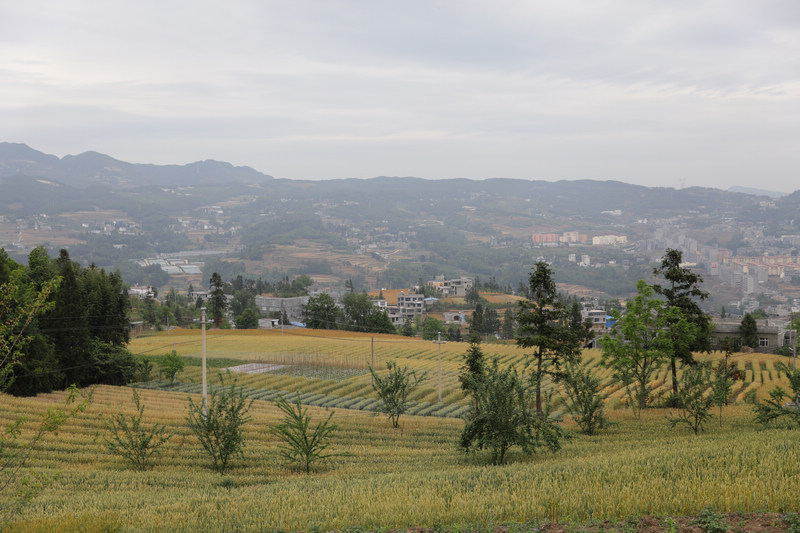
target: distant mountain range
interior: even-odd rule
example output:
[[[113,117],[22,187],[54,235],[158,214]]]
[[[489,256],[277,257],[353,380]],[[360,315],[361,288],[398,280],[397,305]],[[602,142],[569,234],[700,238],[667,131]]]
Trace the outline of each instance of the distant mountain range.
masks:
[[[315,204],[337,202],[334,216],[349,220],[374,221],[377,226],[407,227],[409,218],[443,220],[460,227],[468,220],[487,219],[526,226],[536,221],[565,217],[605,223],[627,224],[642,218],[668,217],[691,212],[753,220],[793,219],[800,203],[800,191],[777,198],[778,193],[734,187],[727,191],[712,188],[690,187],[680,189],[634,185],[615,181],[579,180],[548,181],[513,179],[468,180],[462,179],[428,180],[410,177],[385,177],[312,181],[277,179],[248,167],[233,166],[229,163],[210,160],[181,165],[132,164],[95,152],[60,158],[37,151],[24,144],[0,142],[0,214],[51,213],[102,208],[121,209],[136,216],[149,211],[186,212],[204,205],[215,204],[244,195],[253,198],[253,209],[280,213],[286,210],[311,214],[316,211]],[[763,199],[775,202],[769,213],[763,212]]]
[[[275,179],[248,167],[238,167],[225,162],[210,160],[196,162],[184,165],[168,165],[134,164],[118,160],[106,155],[92,151],[73,156],[69,155],[62,158],[35,150],[24,144],[3,142],[0,146],[0,177],[26,176],[58,181],[63,184],[83,188],[98,184],[127,189],[151,186],[174,187],[220,183],[241,184],[261,183]]]

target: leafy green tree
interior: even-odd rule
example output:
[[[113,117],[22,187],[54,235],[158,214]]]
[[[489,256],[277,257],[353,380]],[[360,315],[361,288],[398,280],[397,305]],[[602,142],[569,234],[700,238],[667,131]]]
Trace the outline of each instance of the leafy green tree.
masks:
[[[398,427],[400,416],[406,412],[410,404],[409,397],[418,387],[425,377],[426,373],[417,375],[416,371],[410,370],[406,367],[399,368],[394,361],[387,361],[387,374],[382,376],[375,371],[370,364],[369,369],[373,379],[373,387],[378,395],[380,402],[379,410],[388,416],[394,429]]]
[[[255,303],[255,295],[250,291],[243,289],[239,289],[234,292],[234,296],[230,303],[230,310],[233,316],[239,316],[247,309],[257,310],[257,307]]]
[[[396,329],[387,311],[375,307],[368,316],[367,323],[368,332],[378,333],[391,334],[396,334]]]
[[[504,339],[509,340],[514,338],[515,324],[514,325],[515,320],[513,311],[509,308],[507,308],[504,313],[502,325],[502,334]]]
[[[446,337],[448,341],[458,342],[462,342],[462,334],[461,329],[459,325],[455,323],[452,323],[447,326]]]
[[[107,425],[108,434],[105,438],[106,446],[111,453],[121,456],[134,470],[143,471],[152,469],[154,457],[161,452],[163,447],[173,435],[166,432],[166,426],[156,424],[149,426],[143,424],[143,417],[144,405],[141,401],[138,391],[134,386],[132,390],[133,400],[137,413],[128,417],[121,413],[115,414],[109,421]]]
[[[486,308],[484,312],[484,316],[483,333],[486,335],[493,335],[497,334],[500,330],[501,326],[500,320],[498,314],[496,310],[492,308]]]
[[[525,454],[530,455],[543,446],[554,451],[560,449],[560,440],[564,435],[562,429],[549,418],[548,409],[540,413],[534,413],[532,403],[533,397],[527,381],[513,368],[500,369],[496,357],[486,368],[484,376],[478,380],[473,380],[470,391],[473,400],[459,442],[460,447],[466,451],[488,449],[490,453],[490,463],[497,465],[503,464],[508,450],[514,446],[519,446]]]
[[[367,293],[346,293],[342,299],[344,319],[349,325],[349,329],[356,331],[368,331],[368,321],[370,315],[376,307]]]
[[[310,297],[303,309],[303,320],[307,328],[318,329],[326,329],[333,330],[338,329],[338,323],[340,322],[341,312],[334,300],[329,294],[321,293],[319,295]]]
[[[440,320],[436,318],[428,316],[423,322],[422,329],[422,338],[425,340],[433,340],[437,339],[440,333],[445,333],[444,323]]]
[[[67,388],[67,393],[63,408],[48,408],[42,415],[32,434],[22,443],[22,429],[26,421],[26,417],[19,417],[7,425],[0,433],[0,495],[4,496],[4,505],[0,507],[0,527],[5,527],[17,516],[26,504],[48,484],[49,479],[23,470],[32,454],[47,436],[55,433],[70,419],[84,412],[92,401],[91,391],[87,392],[79,391],[74,385]]]
[[[678,416],[669,419],[673,427],[679,424],[687,425],[696,434],[703,430],[704,425],[713,417],[710,411],[716,400],[714,394],[706,394],[711,382],[711,369],[707,363],[699,363],[692,366],[684,367],[681,387],[677,396],[679,409]]]
[[[210,290],[208,302],[209,313],[216,327],[220,328],[224,319],[228,304],[223,288],[223,282],[221,276],[215,271],[210,278]]]
[[[230,460],[237,455],[241,455],[244,444],[243,426],[251,420],[247,414],[254,401],[245,398],[241,390],[237,390],[235,379],[227,388],[221,375],[219,390],[212,388],[208,399],[207,414],[204,414],[202,402],[197,404],[189,397],[189,410],[186,421],[189,427],[211,459],[213,468],[222,475],[227,470]]]
[[[560,375],[562,364],[580,357],[581,343],[570,326],[568,312],[557,293],[555,281],[551,270],[545,262],[537,262],[529,276],[529,298],[520,302],[517,316],[518,328],[517,345],[522,348],[533,348],[533,377],[535,389],[536,409],[538,413],[542,413],[542,397],[541,392],[542,382],[545,375],[553,375],[557,380]]]
[[[673,342],[673,350],[670,354],[670,365],[672,376],[672,390],[673,398],[677,398],[678,390],[677,363],[684,365],[694,365],[693,351],[710,352],[711,317],[700,309],[697,300],[705,300],[710,294],[706,291],[702,290],[698,287],[703,281],[702,277],[682,265],[682,251],[673,249],[667,249],[661,261],[661,265],[653,270],[653,275],[663,277],[669,284],[664,286],[657,284],[652,285],[653,291],[666,299],[666,309],[676,307],[682,311],[672,320],[685,319],[692,325],[693,334],[691,338]],[[671,328],[673,324],[669,320],[666,327]]]
[[[675,334],[681,331],[689,331],[690,326],[686,320],[681,318],[679,309],[671,308],[665,312],[663,301],[654,297],[653,289],[641,279],[637,284],[637,294],[634,300],[628,302],[627,311],[623,316],[617,308],[610,312],[615,322],[610,331],[602,340],[602,363],[607,367],[612,369],[614,378],[625,385],[635,413],[647,406],[651,392],[649,384],[653,374],[669,357],[673,350],[673,340],[686,337]],[[667,330],[668,321],[672,324],[675,331]]]
[[[485,329],[484,306],[478,302],[470,318],[470,334],[476,334],[482,336],[486,333]]]
[[[588,368],[580,362],[569,362],[565,364],[563,382],[564,386],[565,406],[567,411],[578,425],[584,435],[594,435],[598,429],[605,427],[606,421],[604,410],[605,395],[601,394],[601,383],[599,378]]]
[[[36,318],[50,310],[56,305],[51,296],[59,286],[61,279],[56,277],[38,284],[28,280],[24,268],[8,258],[4,250],[0,249],[0,392],[8,390],[15,381],[15,369],[24,363],[27,345],[31,342],[32,336],[25,333]]]
[[[161,374],[166,379],[172,382],[176,380],[177,374],[183,371],[185,366],[184,360],[179,356],[175,350],[173,350],[164,357],[159,364]]]
[[[254,309],[250,308],[246,308],[242,313],[235,318],[235,324],[237,329],[258,329],[258,320],[259,322],[258,313]]]
[[[408,337],[412,337],[414,333],[413,331],[413,327],[411,321],[405,321],[402,327],[402,335]]]
[[[280,454],[290,463],[298,463],[306,473],[310,474],[312,464],[342,454],[325,453],[330,444],[330,440],[338,426],[330,421],[334,414],[333,410],[325,420],[317,424],[313,431],[310,428],[311,417],[307,413],[307,408],[303,407],[298,393],[294,404],[290,404],[280,395],[275,403],[277,407],[285,414],[281,423],[270,427],[270,432],[282,441],[280,448]]]
[[[748,346],[754,349],[758,347],[759,343],[758,334],[758,329],[756,319],[750,314],[748,313],[743,316],[739,328],[743,346]]]
[[[477,285],[473,285],[467,292],[465,296],[465,301],[469,304],[474,306],[480,303],[481,298],[479,292]]]
[[[781,387],[775,387],[770,392],[770,397],[754,404],[753,408],[755,416],[755,420],[766,427],[771,423],[780,419],[787,419],[792,423],[800,428],[800,369],[792,369],[782,363],[778,363],[776,366],[777,370],[786,374],[789,380],[791,391],[791,395]]]
[[[461,387],[464,392],[473,396],[477,405],[477,396],[482,387],[485,378],[486,368],[485,356],[480,346],[480,336],[473,333],[470,337],[470,345],[467,351],[464,355],[464,363],[458,376]]]

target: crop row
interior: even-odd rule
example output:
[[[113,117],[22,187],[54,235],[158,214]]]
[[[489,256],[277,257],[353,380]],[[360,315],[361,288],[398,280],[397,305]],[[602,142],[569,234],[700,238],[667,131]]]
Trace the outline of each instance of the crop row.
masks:
[[[384,418],[342,408],[332,418],[338,426],[330,451],[351,454],[328,462],[312,477],[286,468],[276,452],[276,441],[266,428],[281,418],[272,402],[256,401],[251,411],[252,419],[245,427],[245,452],[225,478],[211,472],[196,440],[186,429],[187,391],[141,390],[147,423],[163,423],[174,436],[153,472],[132,473],[103,446],[106,419],[116,413],[134,414],[130,388],[98,386],[88,412],[67,422],[57,437],[48,437],[32,456],[30,466],[35,472],[57,472],[46,489],[25,508],[16,527],[31,530],[58,530],[78,525],[91,529],[198,531],[202,530],[289,530],[406,527],[441,524],[472,524],[489,529],[505,521],[618,519],[637,514],[674,515],[693,514],[709,505],[722,512],[798,510],[796,496],[800,487],[800,464],[790,459],[800,454],[796,430],[760,430],[750,422],[752,415],[747,406],[726,407],[721,428],[715,421],[701,437],[670,428],[663,410],[646,411],[635,421],[628,411],[612,411],[613,426],[594,437],[577,437],[566,442],[563,450],[526,459],[512,451],[513,466],[499,468],[484,467],[480,458],[461,454],[455,446],[462,423],[448,418],[406,417],[400,430],[393,430]],[[31,418],[23,437],[28,435],[39,412],[62,401],[63,393],[31,398],[0,397],[0,419],[5,420],[24,414]],[[310,407],[309,412],[316,421],[327,415],[324,408]]]

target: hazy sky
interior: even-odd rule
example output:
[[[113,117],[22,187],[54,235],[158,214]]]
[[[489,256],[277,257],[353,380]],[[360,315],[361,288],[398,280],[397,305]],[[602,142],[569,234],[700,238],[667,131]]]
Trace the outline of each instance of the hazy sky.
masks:
[[[56,2],[0,0],[0,141],[23,142],[36,149],[60,156],[94,150],[134,163],[183,164],[204,159],[224,160],[282,178],[319,179],[386,175],[440,178],[612,179],[653,186],[749,186],[781,191],[800,190],[800,1],[726,0],[448,1],[235,1],[109,0]]]

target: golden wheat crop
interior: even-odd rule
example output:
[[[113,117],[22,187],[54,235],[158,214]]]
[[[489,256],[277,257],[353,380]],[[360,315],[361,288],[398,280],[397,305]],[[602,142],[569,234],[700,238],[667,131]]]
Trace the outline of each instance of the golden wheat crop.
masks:
[[[664,410],[646,410],[635,420],[628,410],[611,411],[613,426],[594,437],[574,437],[558,453],[545,453],[526,458],[512,451],[509,466],[483,467],[482,456],[467,456],[457,450],[456,443],[462,422],[452,419],[407,416],[399,430],[392,429],[384,418],[355,411],[337,410],[333,420],[339,425],[330,451],[351,453],[324,464],[311,477],[285,466],[277,453],[277,443],[266,427],[279,419],[280,413],[271,402],[255,401],[251,421],[245,428],[245,456],[236,460],[230,473],[223,477],[208,470],[208,461],[184,423],[188,403],[186,393],[142,390],[146,420],[165,424],[174,435],[154,470],[142,473],[127,471],[119,458],[108,453],[102,441],[106,418],[118,412],[134,414],[130,388],[101,386],[96,389],[88,412],[72,420],[33,453],[27,471],[52,474],[48,486],[27,505],[9,531],[59,530],[70,527],[87,531],[113,529],[128,531],[306,530],[317,527],[327,530],[355,526],[378,528],[468,524],[489,528],[501,523],[540,520],[605,520],[640,514],[683,515],[711,506],[720,511],[799,510],[796,495],[800,489],[800,444],[796,430],[760,430],[752,424],[748,406],[725,407],[721,428],[716,421],[700,436],[670,428]],[[30,398],[0,397],[0,420],[25,414],[32,420],[47,407],[61,403],[62,393]],[[318,421],[329,411],[311,406],[309,413]]]

